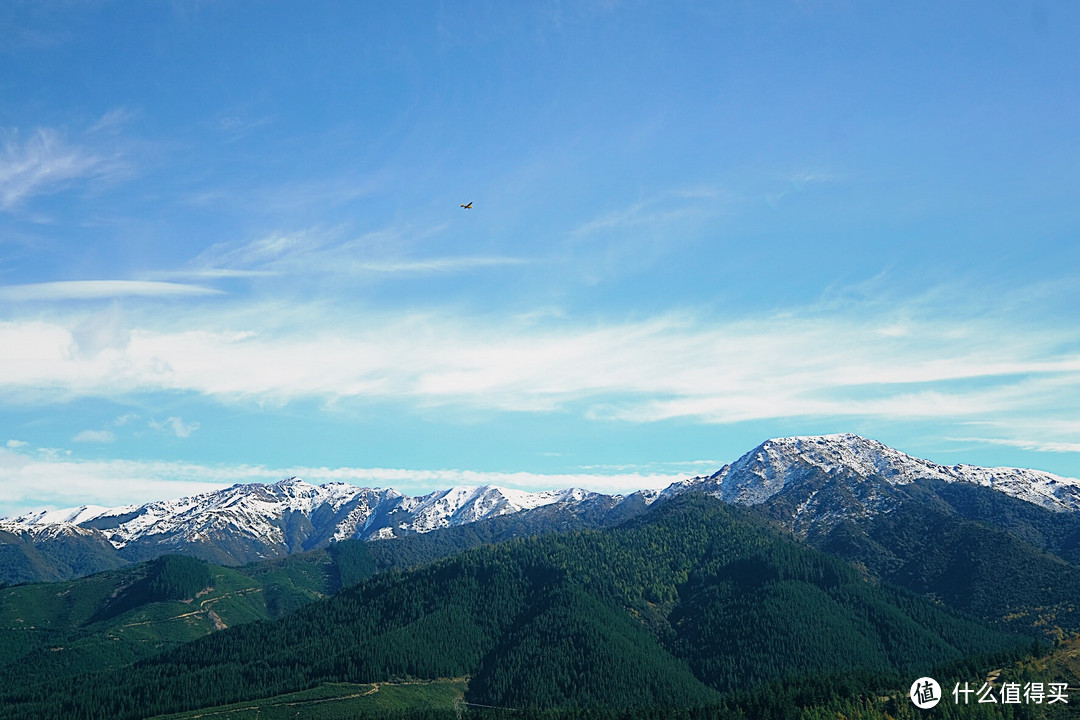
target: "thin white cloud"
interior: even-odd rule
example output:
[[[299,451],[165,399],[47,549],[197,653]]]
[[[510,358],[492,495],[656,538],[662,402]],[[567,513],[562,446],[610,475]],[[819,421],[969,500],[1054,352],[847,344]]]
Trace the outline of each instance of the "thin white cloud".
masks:
[[[0,286],[0,299],[13,302],[106,299],[132,296],[151,297],[166,297],[199,296],[220,294],[221,291],[196,285],[153,281],[111,280],[97,280],[95,281],[66,281]]]
[[[370,487],[391,487],[407,494],[416,495],[460,485],[493,485],[532,491],[577,487],[605,493],[627,493],[646,488],[659,489],[687,476],[661,473],[575,473],[549,474],[522,472],[485,472],[451,469],[420,469],[293,466],[276,468],[258,465],[202,465],[195,463],[116,460],[84,461],[56,455],[37,457],[26,453],[0,449],[0,470],[6,481],[0,485],[0,516],[11,517],[33,509],[73,507],[84,504],[119,506],[194,495],[222,488],[236,483],[275,482],[285,477],[296,476],[314,484],[341,482]]]
[[[304,232],[274,234],[245,243],[221,243],[211,247],[198,256],[197,263],[211,269],[247,270],[254,269],[262,269],[286,259],[309,255],[331,244],[333,234],[326,231],[309,230]]]
[[[170,417],[163,422],[151,420],[148,425],[153,429],[166,432],[182,439],[187,438],[194,432],[198,430],[200,426],[198,422],[185,423],[181,417]]]
[[[217,121],[217,128],[231,139],[236,139],[248,135],[252,130],[269,125],[275,121],[272,116],[250,117],[239,114],[230,114],[219,117]]]
[[[699,218],[710,211],[708,206],[702,207],[686,203],[687,200],[712,200],[713,196],[692,195],[680,197],[684,203],[672,205],[671,196],[633,203],[627,207],[603,214],[579,226],[573,231],[573,235],[588,235],[600,232],[619,231],[642,227],[669,227],[673,224],[695,218]]]
[[[248,270],[224,268],[204,268],[198,269],[163,271],[155,271],[141,274],[146,280],[164,280],[187,279],[205,280],[228,279],[245,279],[271,277],[278,276],[280,272],[264,270]]]
[[[17,449],[29,446],[28,442],[15,439],[9,439],[6,443],[6,447],[10,449]]]
[[[948,437],[947,440],[958,442],[965,442],[994,445],[1012,447],[1035,452],[1068,453],[1080,453],[1080,442],[1065,442],[1027,439],[994,438],[980,437]]]
[[[215,468],[183,464],[122,461],[75,461],[57,454],[36,456],[0,449],[0,470],[6,479],[0,486],[0,515],[11,517],[27,510],[46,507],[59,508],[90,504],[101,504],[112,506],[193,495],[227,486],[235,482],[251,481],[262,476],[252,474],[243,467],[232,468],[230,473],[216,472]]]
[[[0,210],[7,211],[13,210],[32,196],[52,193],[61,190],[74,180],[97,177],[112,173],[118,165],[115,161],[68,143],[59,131],[47,128],[38,128],[23,141],[18,132],[8,132],[0,137]]]
[[[641,473],[650,472],[654,473],[662,470],[667,473],[674,473],[684,477],[698,474],[704,469],[711,472],[720,469],[724,463],[716,460],[691,460],[687,461],[669,461],[643,464],[635,463],[585,465],[579,466],[579,469],[587,471],[611,471]]]
[[[119,107],[106,112],[89,129],[89,133],[106,132],[114,132],[130,122],[137,116],[137,112],[125,107]]]
[[[387,486],[409,493],[428,492],[453,486],[465,485],[469,486],[492,485],[533,491],[576,487],[606,493],[627,493],[642,489],[659,489],[686,477],[686,475],[627,472],[614,474],[594,473],[555,473],[549,474],[526,472],[491,472],[453,469],[419,470],[384,468],[349,468],[302,467],[289,469],[288,473],[316,483],[339,482],[369,486]]]
[[[73,442],[82,443],[111,443],[115,441],[115,434],[107,430],[85,430],[80,432],[73,437]]]
[[[781,178],[788,182],[796,185],[800,185],[835,182],[843,179],[843,176],[827,171],[807,169],[788,173]]]
[[[313,229],[295,233],[273,234],[244,244],[226,243],[213,246],[196,258],[196,269],[153,273],[150,277],[160,278],[175,277],[226,278],[305,273],[312,274],[430,274],[459,272],[492,267],[524,265],[533,262],[526,258],[495,255],[474,255],[419,257],[403,255],[398,246],[405,244],[404,235],[414,238],[437,233],[441,228],[407,233],[397,228],[369,233],[357,238],[343,239],[339,230]]]
[[[75,354],[90,358],[95,357],[107,349],[123,349],[131,338],[118,304],[114,303],[104,311],[90,315],[72,329],[71,333],[73,341],[72,350]]]
[[[415,260],[383,261],[358,261],[349,266],[352,270],[361,272],[410,274],[439,273],[462,271],[477,268],[520,265],[527,264],[528,260],[521,258],[498,256],[460,256],[458,257],[437,257]]]
[[[182,308],[144,320],[127,318],[122,342],[101,344],[96,354],[70,352],[80,321],[34,320],[0,322],[0,392],[25,398],[97,396],[114,398],[135,392],[189,392],[228,401],[287,402],[298,398],[399,400],[417,406],[452,405],[465,408],[527,411],[576,410],[597,419],[642,422],[679,418],[715,423],[790,417],[950,418],[967,421],[1038,415],[1080,402],[1080,352],[1069,350],[1069,328],[1042,328],[986,317],[922,318],[910,308],[898,308],[905,330],[894,333],[898,320],[892,312],[788,314],[725,322],[674,314],[635,322],[586,326],[555,318],[480,318],[442,314],[373,314],[326,306],[275,304],[209,315]]]
[[[676,187],[627,203],[622,207],[602,213],[580,225],[571,232],[573,236],[585,236],[613,231],[632,231],[644,228],[662,230],[669,241],[677,232],[676,228],[714,218],[718,213],[730,209],[739,198],[724,186],[704,184],[693,186]]]
[[[49,462],[58,461],[68,458],[72,455],[72,451],[64,448],[59,448],[41,447],[36,449],[38,456],[44,460]]]

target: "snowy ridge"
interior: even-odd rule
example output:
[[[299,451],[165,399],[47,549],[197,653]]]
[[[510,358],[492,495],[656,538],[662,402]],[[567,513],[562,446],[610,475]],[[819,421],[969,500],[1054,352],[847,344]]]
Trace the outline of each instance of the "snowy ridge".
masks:
[[[112,508],[88,506],[70,509],[32,512],[10,520],[0,520],[0,529],[38,534],[42,532],[80,534],[99,532],[117,550],[142,540],[165,544],[204,543],[225,537],[242,537],[259,545],[291,551],[351,538],[378,539],[458,525],[557,503],[577,503],[599,494],[579,489],[531,492],[493,487],[456,487],[412,498],[390,489],[363,488],[341,483],[314,486],[294,477],[271,484],[242,484],[192,497]]]
[[[1080,480],[1060,477],[1043,471],[1011,468],[985,468],[968,465],[945,466],[910,456],[876,441],[851,434],[780,438],[767,441],[708,479],[696,479],[699,484],[708,482],[712,492],[728,502],[751,505],[764,502],[782,490],[809,477],[823,473],[840,473],[857,478],[878,478],[892,485],[905,485],[920,480],[936,480],[949,483],[962,482],[985,486],[1054,511],[1080,511]]]
[[[579,502],[588,497],[594,497],[598,494],[578,489],[547,491],[533,493],[490,486],[475,487],[462,486],[416,498],[405,498],[400,506],[412,515],[412,522],[402,524],[398,529],[425,532],[438,528],[468,523],[560,502]]]
[[[455,526],[557,504],[572,509],[594,500],[629,511],[690,491],[701,491],[735,504],[756,505],[776,497],[786,505],[791,528],[800,533],[813,526],[827,526],[841,518],[857,520],[885,512],[905,500],[904,486],[922,480],[972,484],[987,487],[1056,512],[1080,512],[1080,481],[1033,470],[940,465],[919,459],[854,434],[770,439],[710,476],[678,481],[662,491],[640,491],[628,496],[609,496],[577,488],[534,492],[488,486],[460,486],[411,498],[389,488],[364,488],[338,482],[315,486],[293,477],[271,484],[242,484],[192,497],[112,508],[93,506],[31,512],[13,519],[0,519],[0,530],[31,539],[81,538],[105,543],[133,558],[172,549],[197,552],[224,562],[246,562],[311,549],[351,538],[378,540]]]
[[[106,507],[93,505],[85,505],[80,507],[57,510],[42,510],[33,512],[17,518],[15,522],[31,526],[39,526],[59,524],[78,524],[92,519],[110,510]]]

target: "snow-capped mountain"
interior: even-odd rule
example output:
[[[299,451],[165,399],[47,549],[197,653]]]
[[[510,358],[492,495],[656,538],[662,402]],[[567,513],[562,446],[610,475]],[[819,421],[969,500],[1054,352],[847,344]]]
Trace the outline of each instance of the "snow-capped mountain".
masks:
[[[1080,513],[1080,481],[1034,470],[1009,468],[986,468],[968,465],[945,466],[904,454],[877,441],[850,434],[795,437],[768,440],[714,474],[675,483],[663,492],[667,497],[691,490],[700,490],[736,505],[766,506],[769,513],[778,523],[801,536],[824,533],[843,520],[860,522],[889,512],[903,503],[930,503],[926,487],[935,484],[984,487],[1057,513]]]
[[[767,441],[708,479],[720,487],[720,497],[729,502],[748,505],[760,503],[808,475],[838,473],[861,478],[877,478],[897,487],[921,480],[935,480],[948,483],[961,482],[984,486],[1054,511],[1080,511],[1080,481],[1035,470],[1008,468],[985,468],[968,465],[943,466],[902,453],[879,442],[852,434],[781,438]]]
[[[495,487],[456,487],[413,498],[391,489],[362,488],[342,483],[312,485],[294,477],[272,484],[242,484],[192,497],[113,508],[87,506],[64,510],[34,512],[0,522],[0,530],[37,538],[53,538],[60,534],[85,536],[96,534],[133,560],[171,550],[190,551],[223,562],[246,562],[325,546],[330,542],[353,538],[373,540],[433,530],[559,503],[577,504],[598,495],[578,488],[534,493]]]
[[[27,563],[49,564],[60,556],[70,569],[59,575],[75,573],[86,564],[67,562],[86,548],[102,567],[150,558],[165,552],[186,552],[223,564],[243,563],[321,547],[347,539],[379,540],[455,526],[543,507],[570,511],[587,503],[601,503],[612,518],[625,518],[642,511],[651,504],[688,491],[702,491],[738,505],[766,505],[771,516],[800,535],[831,527],[843,519],[855,521],[875,517],[917,497],[911,493],[929,483],[979,485],[1058,513],[1080,512],[1080,481],[1033,470],[940,465],[919,459],[855,434],[770,439],[710,476],[678,481],[663,491],[641,491],[629,496],[608,496],[580,489],[531,492],[494,487],[456,487],[413,498],[391,489],[369,489],[336,482],[314,486],[294,477],[272,484],[243,484],[193,497],[113,508],[91,506],[35,512],[0,522],[0,545],[20,545],[25,555],[31,551],[45,554],[45,559],[30,558]],[[111,551],[118,557],[102,560]]]

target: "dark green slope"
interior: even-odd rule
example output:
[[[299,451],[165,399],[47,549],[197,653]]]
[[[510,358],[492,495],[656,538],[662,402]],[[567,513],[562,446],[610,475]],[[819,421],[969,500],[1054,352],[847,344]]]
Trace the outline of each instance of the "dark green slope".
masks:
[[[648,508],[642,503],[627,502],[617,503],[609,497],[601,497],[575,505],[561,503],[456,526],[441,528],[424,533],[377,541],[346,540],[333,543],[327,548],[244,566],[241,571],[257,577],[271,568],[291,572],[317,564],[325,566],[329,591],[334,592],[367,579],[378,572],[418,567],[481,546],[504,542],[512,539],[536,537],[550,534],[611,527],[642,514]]]
[[[1057,513],[985,487],[963,483],[945,483],[934,481],[926,481],[921,484],[946,502],[954,512],[962,518],[1003,530],[1025,542],[1080,567],[1080,513]]]
[[[627,526],[607,531],[570,533],[479,548],[413,571],[384,573],[276,622],[258,622],[221,632],[137,664],[118,676],[87,675],[61,689],[59,684],[6,688],[0,717],[136,717],[279,695],[330,682],[366,682],[472,676],[467,701],[504,707],[610,707],[689,706],[712,703],[721,691],[745,689],[770,681],[834,671],[917,672],[966,655],[1010,647],[1017,641],[907,593],[873,586],[843,562],[798,545],[771,528],[766,520],[703,497],[687,496],[659,506]]]
[[[392,540],[365,543],[378,570],[415,567],[483,545],[504,542],[511,539],[535,537],[550,534],[612,527],[642,514],[648,509],[638,496],[633,496],[620,503],[610,497],[603,496],[577,504],[559,503],[453,527],[441,528],[427,533],[403,536]],[[345,543],[362,542],[349,540]]]
[[[59,533],[54,536],[36,536],[24,531],[15,532],[0,529],[0,586],[29,582],[47,582],[58,581],[113,569],[129,564],[114,547],[98,535],[91,535]]]
[[[604,603],[581,588],[562,582],[540,592],[516,626],[509,629],[496,648],[483,659],[470,684],[469,697],[484,704],[516,708],[573,706],[588,707],[694,706],[716,701],[718,697],[693,676],[686,664],[673,657],[629,613]]]
[[[16,687],[50,677],[60,681],[86,671],[115,669],[210,634],[219,628],[282,615],[335,589],[331,576],[331,567],[320,558],[293,556],[288,563],[267,563],[244,569],[222,568],[185,556],[163,556],[153,561],[66,582],[23,585],[0,590],[0,686]]]
[[[986,488],[961,484],[919,483],[903,490],[912,497],[890,512],[856,524],[849,520],[834,526],[829,533],[809,540],[818,548],[864,567],[872,575],[1018,632],[1037,632],[1051,639],[1080,630],[1080,566],[1068,560],[1075,556],[1080,517],[1049,511]]]
[[[595,501],[572,509],[546,507],[468,525],[437,530],[430,533],[374,543],[357,540],[338,542],[327,548],[234,568],[215,566],[184,556],[163,556],[158,559],[63,582],[27,584],[0,589],[0,682],[21,683],[49,673],[60,678],[95,667],[112,669],[209,634],[223,625],[230,627],[256,620],[281,617],[315,600],[372,577],[379,570],[409,567],[477,546],[516,537],[598,525],[611,521],[610,506]],[[177,582],[183,590],[180,568],[208,568],[215,580],[207,583],[212,589],[194,603],[170,590],[167,584]],[[157,572],[167,564],[171,572]]]
[[[0,587],[25,583],[66,581],[151,560],[163,554],[183,554],[220,566],[255,565],[289,559],[292,555],[261,561],[267,550],[257,540],[224,531],[214,538],[195,542],[133,542],[118,551],[102,535],[76,531],[54,534],[0,530]],[[420,565],[479,545],[550,533],[612,526],[644,511],[646,507],[640,496],[633,495],[622,501],[603,495],[580,503],[559,503],[466,524],[374,543],[372,557],[376,564],[365,577],[377,570]],[[296,541],[284,550],[293,554],[313,553],[322,557],[337,544],[327,538],[311,536],[312,523],[300,513],[290,513],[281,520],[284,535]],[[85,528],[109,530],[131,516],[119,516],[92,520],[83,524]]]

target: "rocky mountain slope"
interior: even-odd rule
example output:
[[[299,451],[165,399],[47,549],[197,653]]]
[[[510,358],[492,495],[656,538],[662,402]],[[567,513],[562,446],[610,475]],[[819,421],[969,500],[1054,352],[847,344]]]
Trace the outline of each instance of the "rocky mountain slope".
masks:
[[[417,534],[546,507],[555,525],[560,513],[571,513],[586,504],[622,518],[639,512],[651,504],[691,491],[701,491],[734,504],[764,507],[776,521],[802,537],[823,538],[840,523],[862,523],[886,515],[921,493],[930,492],[926,486],[984,488],[1056,514],[1080,515],[1080,481],[1033,470],[940,465],[913,457],[864,437],[843,435],[770,439],[710,476],[676,482],[661,492],[643,491],[627,496],[608,496],[578,488],[533,493],[497,487],[457,487],[413,498],[391,489],[369,489],[336,482],[317,486],[293,477],[273,484],[243,484],[193,497],[116,508],[84,507],[30,513],[0,522],[0,582],[62,579],[155,557],[165,552],[182,552],[223,564],[238,564],[323,547],[343,539],[375,540]]]
[[[663,492],[669,495],[696,488],[705,490],[728,502],[745,505],[760,504],[784,490],[816,477],[841,475],[856,480],[876,479],[892,486],[904,486],[918,481],[935,480],[947,483],[964,483],[988,487],[1011,496],[1054,511],[1080,511],[1080,480],[1064,478],[1042,471],[1012,468],[986,468],[963,464],[945,466],[911,456],[876,441],[851,434],[781,438],[768,440],[711,476],[694,478],[675,484]]]
[[[100,569],[154,557],[164,552],[181,552],[224,564],[240,564],[318,548],[345,539],[377,540],[424,532],[552,505],[577,505],[606,497],[577,488],[533,493],[494,487],[457,487],[417,497],[409,497],[391,489],[372,489],[337,483],[315,486],[294,477],[272,484],[242,484],[192,497],[114,508],[91,507],[35,512],[0,522],[0,566],[16,559],[16,548],[33,557],[22,565],[51,565],[62,559],[76,559],[92,550]],[[60,579],[68,575],[62,571],[40,579]],[[72,574],[87,563],[71,562]],[[113,550],[120,561],[116,561],[107,550]]]
[[[655,708],[714,706],[708,717],[798,717],[756,707],[721,707],[737,693],[788,682],[805,691],[842,673],[858,686],[849,691],[879,698],[897,673],[910,678],[977,653],[1007,653],[1031,643],[903,591],[867,581],[850,565],[805,547],[755,513],[698,495],[686,494],[650,508],[630,523],[594,532],[558,533],[476,548],[412,570],[381,574],[272,622],[243,623],[123,667],[64,677],[60,672],[28,674],[30,658],[15,651],[6,665],[0,657],[0,717],[92,717],[131,718],[208,708],[278,696],[330,683],[379,683],[397,679],[469,678],[465,701],[475,706],[501,708],[640,709],[634,717],[656,717]],[[169,585],[193,589],[203,583],[196,560],[176,557],[179,573]],[[361,550],[402,541],[343,543]],[[294,717],[299,709],[291,706],[279,716]]]

